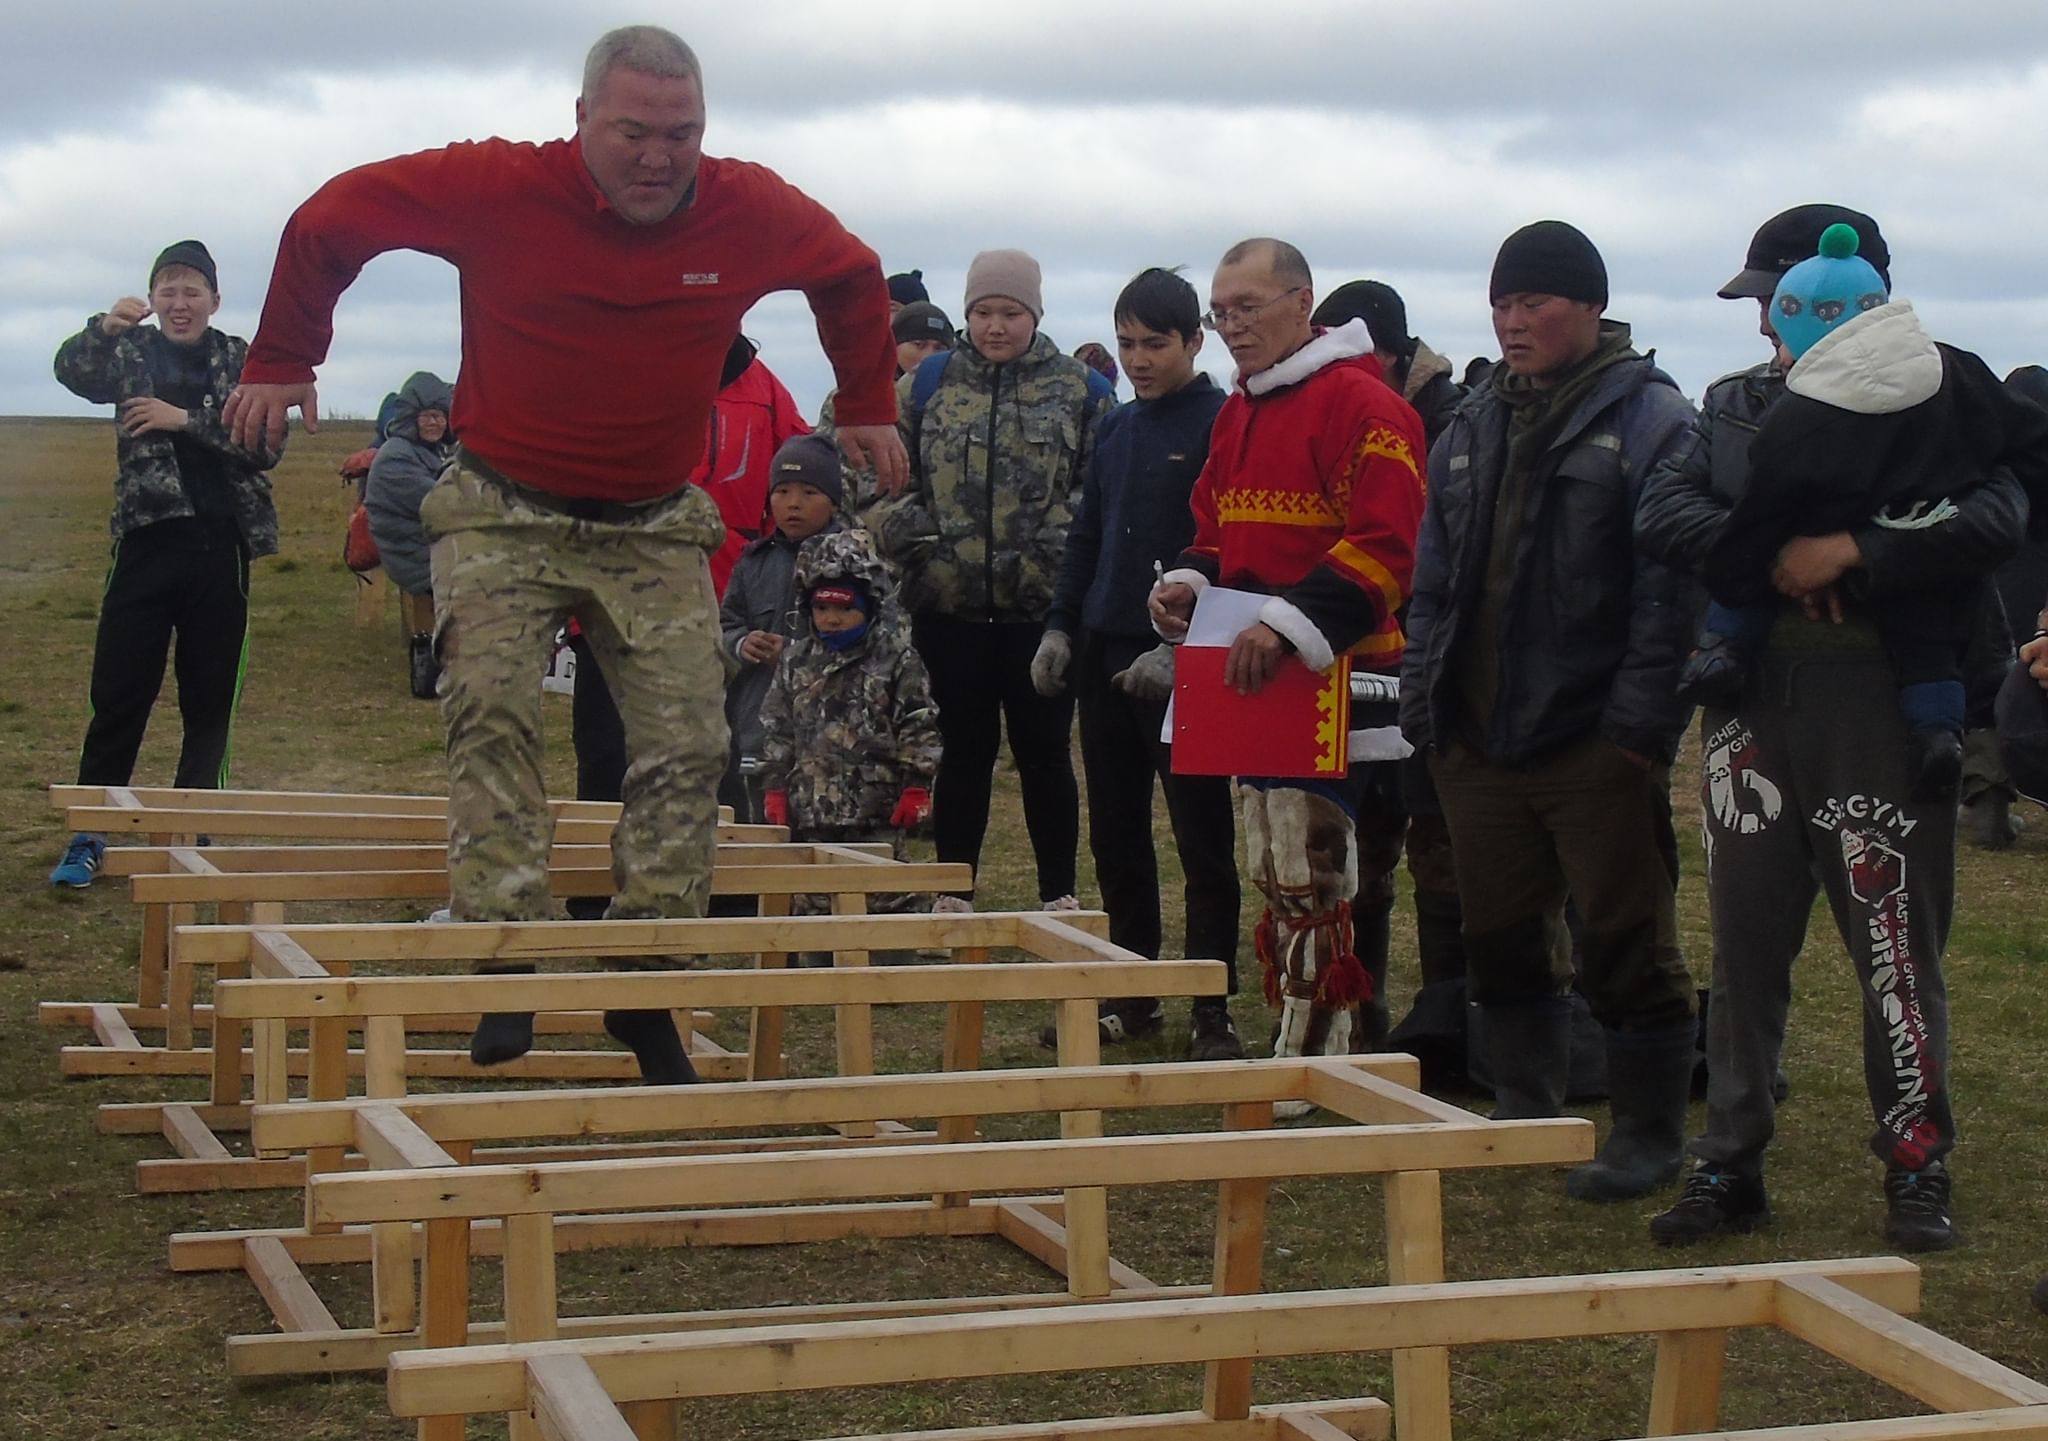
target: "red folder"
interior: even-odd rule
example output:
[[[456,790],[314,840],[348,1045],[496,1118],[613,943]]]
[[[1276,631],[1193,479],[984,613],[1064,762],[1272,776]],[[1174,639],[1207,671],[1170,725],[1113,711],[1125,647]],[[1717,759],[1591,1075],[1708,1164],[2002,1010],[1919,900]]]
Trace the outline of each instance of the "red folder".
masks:
[[[1175,774],[1340,778],[1346,773],[1350,696],[1348,660],[1340,658],[1328,671],[1313,671],[1291,656],[1258,694],[1245,697],[1223,682],[1227,646],[1182,646],[1176,651],[1171,762]]]

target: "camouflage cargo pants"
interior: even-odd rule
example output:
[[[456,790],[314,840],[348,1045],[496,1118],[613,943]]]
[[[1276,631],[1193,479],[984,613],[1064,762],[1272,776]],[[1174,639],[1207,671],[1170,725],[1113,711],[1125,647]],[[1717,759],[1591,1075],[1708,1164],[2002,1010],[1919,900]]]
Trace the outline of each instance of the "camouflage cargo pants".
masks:
[[[515,485],[469,458],[450,468],[426,498],[420,515],[432,545],[436,649],[443,667],[441,693],[449,762],[449,863],[452,913],[456,920],[547,919],[555,914],[546,875],[552,839],[544,782],[540,677],[559,627],[571,615],[577,619],[623,717],[628,765],[622,789],[623,811],[612,840],[616,893],[606,916],[633,919],[704,914],[715,847],[716,787],[728,750],[716,608],[706,557],[725,533],[714,503],[696,487],[639,507],[565,502]]]

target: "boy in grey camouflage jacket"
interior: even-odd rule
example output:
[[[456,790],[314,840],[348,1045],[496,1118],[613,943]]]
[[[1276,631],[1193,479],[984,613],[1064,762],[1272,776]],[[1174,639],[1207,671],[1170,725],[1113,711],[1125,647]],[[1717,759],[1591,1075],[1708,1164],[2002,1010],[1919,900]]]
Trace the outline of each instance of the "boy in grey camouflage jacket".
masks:
[[[769,823],[790,825],[792,838],[831,842],[885,841],[902,860],[906,832],[927,819],[940,748],[937,719],[923,665],[910,643],[908,629],[883,612],[893,599],[888,573],[860,530],[820,534],[804,541],[795,564],[795,587],[810,615],[810,634],[792,642],[782,657],[761,708],[763,811]],[[917,909],[914,896],[883,896],[870,900],[876,912]],[[799,898],[798,912],[817,910],[819,898]]]

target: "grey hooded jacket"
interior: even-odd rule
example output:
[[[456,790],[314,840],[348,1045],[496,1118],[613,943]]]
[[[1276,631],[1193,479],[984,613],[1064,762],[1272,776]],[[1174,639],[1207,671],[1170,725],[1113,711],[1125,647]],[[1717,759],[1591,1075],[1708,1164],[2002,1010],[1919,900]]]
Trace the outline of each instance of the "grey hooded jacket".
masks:
[[[369,473],[364,493],[370,525],[384,568],[401,591],[417,595],[431,590],[430,547],[420,520],[420,505],[451,458],[456,440],[451,429],[439,444],[429,445],[419,439],[417,421],[421,410],[450,412],[453,387],[430,372],[416,372],[401,387],[395,412]]]

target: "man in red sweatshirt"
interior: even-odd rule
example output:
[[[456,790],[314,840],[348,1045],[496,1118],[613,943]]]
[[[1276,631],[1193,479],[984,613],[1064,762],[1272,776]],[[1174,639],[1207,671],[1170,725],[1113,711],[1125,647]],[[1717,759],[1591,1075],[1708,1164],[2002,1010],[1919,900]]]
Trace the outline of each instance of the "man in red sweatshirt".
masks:
[[[1192,544],[1150,594],[1154,628],[1170,641],[1184,637],[1198,592],[1212,584],[1267,593],[1256,621],[1239,632],[1226,659],[1225,682],[1244,693],[1257,692],[1286,664],[1326,670],[1339,656],[1390,681],[1405,644],[1398,613],[1408,597],[1423,496],[1424,433],[1417,413],[1386,384],[1362,320],[1328,331],[1311,325],[1314,281],[1298,248],[1263,237],[1233,246],[1217,269],[1205,324],[1220,335],[1238,367],[1232,391],[1215,420],[1206,463],[1190,499],[1197,530]],[[1256,935],[1269,998],[1282,1006],[1275,1055],[1331,1054],[1373,1048],[1383,1038],[1388,930],[1404,823],[1395,754],[1355,751],[1344,782],[1261,779],[1254,754],[1237,780],[1250,865],[1269,906]],[[1354,1041],[1352,1007],[1366,1029]],[[1282,1103],[1298,1115],[1305,1103]]]
[[[653,26],[609,32],[588,54],[573,138],[538,145],[493,139],[404,156],[351,170],[322,187],[287,223],[256,339],[226,417],[236,435],[281,437],[292,405],[317,427],[314,368],[327,355],[336,300],[372,256],[402,247],[444,257],[460,272],[463,347],[453,418],[463,450],[421,509],[430,540],[449,765],[451,911],[455,920],[543,919],[553,914],[547,875],[552,830],[542,780],[539,676],[559,624],[577,618],[624,716],[629,762],[613,846],[615,919],[703,914],[715,841],[715,788],[726,754],[717,617],[706,559],[725,539],[717,505],[686,479],[705,453],[707,425],[723,362],[749,307],[773,290],[803,289],[839,379],[839,440],[852,461],[873,463],[885,488],[900,487],[908,466],[895,430],[887,292],[877,258],[820,206],[761,166],[701,154],[705,115],[700,63],[679,37]],[[666,1011],[612,1011],[605,1018],[653,1082],[695,1079]],[[486,1015],[471,1045],[480,1065],[510,1060],[531,1046],[531,1016]]]

